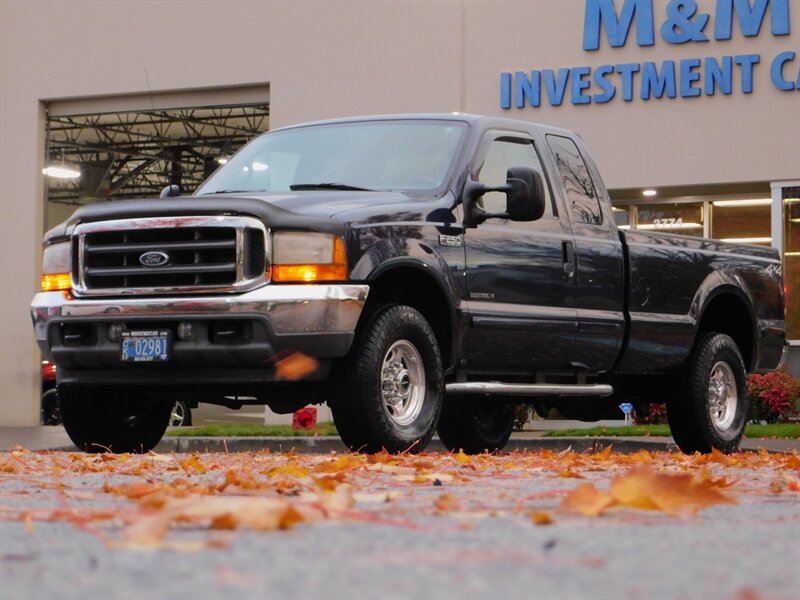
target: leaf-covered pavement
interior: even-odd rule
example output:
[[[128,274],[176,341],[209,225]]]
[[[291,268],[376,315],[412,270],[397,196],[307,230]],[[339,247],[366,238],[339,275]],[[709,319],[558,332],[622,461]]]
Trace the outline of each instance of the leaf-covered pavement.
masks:
[[[114,597],[342,597],[541,597],[800,598],[800,457],[795,454],[744,453],[731,456],[654,453],[619,454],[610,447],[596,454],[542,452],[470,456],[459,454],[300,455],[269,453],[121,455],[15,451],[0,454],[1,597],[37,597],[37,591],[49,591],[41,597],[109,597],[109,590],[123,592]],[[61,585],[54,572],[92,557],[114,568],[99,568],[76,589]],[[281,556],[266,564],[240,557],[251,546]],[[80,540],[78,553],[68,559],[51,555],[54,547],[70,547],[64,536]],[[164,564],[184,564],[188,577],[177,581],[159,570]],[[114,584],[127,579],[139,586],[135,594]],[[145,567],[154,579],[143,582],[132,574]],[[677,578],[668,565],[676,566],[695,581]],[[750,567],[743,568],[735,561],[746,551]],[[42,546],[58,531],[59,543]],[[752,545],[762,536],[769,544]]]

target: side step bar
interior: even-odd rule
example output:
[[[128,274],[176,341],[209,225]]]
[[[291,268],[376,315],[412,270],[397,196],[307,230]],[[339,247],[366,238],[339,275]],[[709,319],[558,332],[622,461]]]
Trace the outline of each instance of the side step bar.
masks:
[[[524,396],[595,397],[610,396],[613,392],[613,386],[604,384],[514,384],[494,382],[465,382],[446,384],[446,394],[471,394],[517,396]]]

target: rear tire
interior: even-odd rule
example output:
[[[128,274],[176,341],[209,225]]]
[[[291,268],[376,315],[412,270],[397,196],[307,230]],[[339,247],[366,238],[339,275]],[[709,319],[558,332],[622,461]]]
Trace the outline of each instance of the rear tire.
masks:
[[[668,421],[675,442],[684,453],[690,454],[695,452],[709,453],[713,448],[728,454],[738,449],[745,427],[748,409],[746,370],[740,350],[732,338],[725,334],[709,333],[700,340],[690,360],[685,374],[680,396],[671,400],[667,406]]]
[[[79,449],[93,453],[110,451],[116,453],[132,452],[143,453],[152,449],[160,440],[169,424],[172,406],[170,402],[158,399],[134,396],[130,391],[111,388],[85,388],[78,386],[59,386],[58,391],[60,411],[64,427],[71,440]]]
[[[450,397],[446,398],[438,426],[438,434],[444,446],[451,451],[463,450],[467,454],[498,451],[503,449],[507,443],[513,430],[515,415],[515,404],[490,397],[466,396],[468,397]]]
[[[42,406],[41,411],[41,420],[43,425],[52,426],[61,424],[61,419],[59,409],[58,395],[55,386],[47,390],[42,394],[41,403]]]
[[[344,443],[353,451],[373,453],[384,449],[390,452],[418,452],[424,449],[433,435],[441,409],[443,393],[443,377],[442,362],[436,338],[427,320],[414,308],[402,305],[390,305],[377,310],[369,319],[355,341],[337,384],[336,398],[331,407],[335,425]]]

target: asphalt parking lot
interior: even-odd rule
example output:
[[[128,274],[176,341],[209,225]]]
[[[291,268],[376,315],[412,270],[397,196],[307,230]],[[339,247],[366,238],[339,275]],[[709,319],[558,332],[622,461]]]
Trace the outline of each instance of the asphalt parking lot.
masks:
[[[800,461],[795,454],[748,453],[732,457],[695,457],[655,452],[585,454],[555,451],[472,457],[436,453],[414,457],[368,457],[346,454],[282,454],[273,452],[125,455],[85,455],[76,452],[14,452],[0,454],[1,557],[0,595],[3,599],[60,598],[646,598],[758,600],[800,598]],[[636,501],[588,515],[564,507],[566,500],[579,486],[590,485],[602,495],[641,467],[665,483],[690,478],[714,497],[674,498],[659,509],[643,510]],[[276,503],[301,515],[284,529],[265,526],[262,518]]]

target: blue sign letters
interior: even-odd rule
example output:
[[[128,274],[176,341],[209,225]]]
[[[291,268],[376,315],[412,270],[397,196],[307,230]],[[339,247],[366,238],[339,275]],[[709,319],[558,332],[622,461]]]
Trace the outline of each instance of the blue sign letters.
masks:
[[[761,61],[760,54],[742,54],[656,62],[605,64],[597,67],[585,66],[500,73],[500,99],[502,108],[539,107],[544,101],[553,106],[561,106],[566,96],[573,105],[604,104],[616,99],[619,88],[623,102],[631,102],[636,95],[640,100],[684,98],[732,94],[737,91],[744,94],[752,94],[754,70]],[[600,49],[603,36],[611,48],[625,47],[635,23],[635,37],[637,46],[653,46],[656,42],[656,30],[663,42],[670,44],[704,43],[729,40],[740,32],[743,37],[760,36],[768,13],[771,36],[790,36],[789,0],[716,0],[713,14],[702,12],[696,0],[670,0],[662,14],[654,15],[653,0],[623,0],[618,13],[616,0],[585,0],[583,49],[590,52]],[[773,86],[780,91],[800,91],[800,67],[796,52],[787,50],[778,54],[770,63],[770,75]]]
[[[621,13],[618,17],[613,0],[586,0],[583,50],[597,50],[599,46],[601,24],[605,26],[609,45],[613,47],[620,47],[626,44],[629,31],[634,15],[637,20],[636,36],[638,46],[649,46],[654,45],[654,24],[652,0],[625,0]]]

